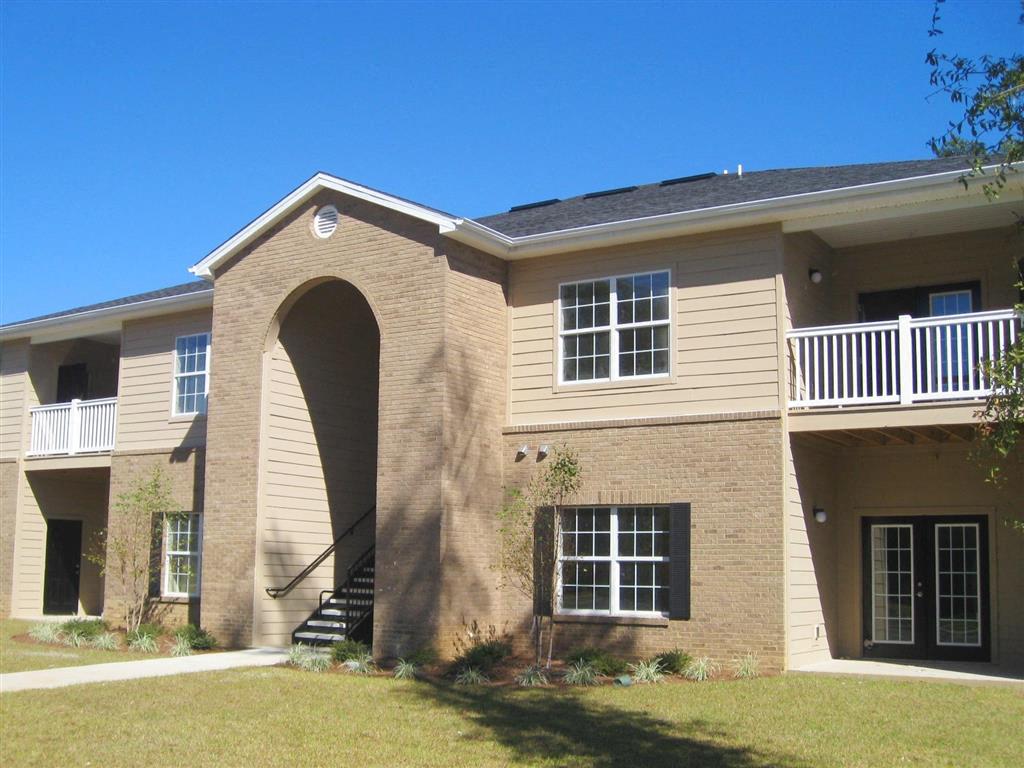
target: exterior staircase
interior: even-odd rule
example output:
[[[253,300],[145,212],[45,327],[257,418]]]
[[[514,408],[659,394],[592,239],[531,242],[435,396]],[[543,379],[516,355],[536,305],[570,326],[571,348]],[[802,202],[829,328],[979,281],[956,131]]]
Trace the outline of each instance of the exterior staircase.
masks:
[[[372,546],[358,558],[348,570],[344,582],[333,590],[324,590],[321,594],[318,608],[300,625],[292,632],[292,642],[319,646],[330,645],[367,629],[367,621],[372,621],[374,587],[375,551]]]

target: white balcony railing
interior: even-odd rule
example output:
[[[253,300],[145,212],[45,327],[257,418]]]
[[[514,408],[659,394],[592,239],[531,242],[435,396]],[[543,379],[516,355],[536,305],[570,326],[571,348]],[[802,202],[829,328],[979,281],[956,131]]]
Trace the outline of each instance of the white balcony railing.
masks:
[[[895,403],[908,404],[919,402],[983,398],[991,394],[991,385],[980,366],[981,362],[998,359],[1021,333],[1021,322],[1012,309],[916,319],[905,315],[894,321],[799,329],[787,332],[790,360],[790,407],[798,408]]]
[[[57,455],[68,455],[111,451],[114,446],[116,423],[117,397],[84,401],[76,400],[66,403],[34,407],[30,410],[31,418],[31,440],[28,455],[38,456]]]

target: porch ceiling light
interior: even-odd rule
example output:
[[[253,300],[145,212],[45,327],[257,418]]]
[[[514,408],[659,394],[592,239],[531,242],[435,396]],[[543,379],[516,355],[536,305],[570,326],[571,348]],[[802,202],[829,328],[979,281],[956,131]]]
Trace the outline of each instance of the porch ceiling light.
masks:
[[[822,507],[813,507],[813,513],[815,521],[820,524],[824,524],[827,520],[827,515],[826,510]]]
[[[811,283],[818,284],[822,283],[823,276],[821,271],[816,269],[809,269],[808,276]]]

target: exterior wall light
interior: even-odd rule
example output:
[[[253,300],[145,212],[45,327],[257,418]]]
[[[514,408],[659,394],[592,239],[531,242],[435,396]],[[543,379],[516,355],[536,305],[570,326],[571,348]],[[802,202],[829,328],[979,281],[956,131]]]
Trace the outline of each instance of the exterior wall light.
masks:
[[[816,284],[820,284],[822,282],[823,276],[821,271],[816,269],[810,269],[808,273],[809,279],[812,283]]]
[[[519,447],[516,454],[516,459],[519,460],[525,457],[529,451],[529,444],[524,444]]]
[[[827,520],[827,515],[826,510],[822,507],[814,507],[812,511],[815,521],[820,524],[824,524]]]
[[[545,458],[548,454],[550,449],[548,445],[543,444],[538,447],[538,459]]]

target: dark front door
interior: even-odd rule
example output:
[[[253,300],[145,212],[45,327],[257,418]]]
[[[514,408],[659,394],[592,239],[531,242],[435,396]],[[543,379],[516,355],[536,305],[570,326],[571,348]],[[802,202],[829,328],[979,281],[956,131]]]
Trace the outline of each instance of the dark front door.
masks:
[[[990,649],[987,518],[981,516],[907,517],[865,518],[862,524],[864,657],[895,658],[989,661]]]
[[[57,396],[57,402],[62,403],[70,402],[75,399],[86,399],[88,391],[88,370],[86,364],[61,365],[58,369]]]
[[[82,526],[81,521],[49,519],[47,525],[46,560],[44,586],[43,609],[44,614],[72,614],[78,612],[79,585],[81,554]]]

